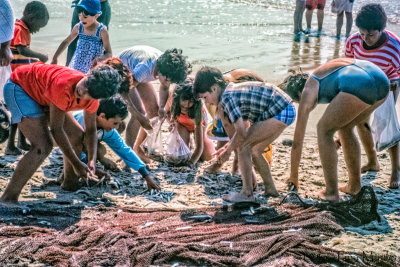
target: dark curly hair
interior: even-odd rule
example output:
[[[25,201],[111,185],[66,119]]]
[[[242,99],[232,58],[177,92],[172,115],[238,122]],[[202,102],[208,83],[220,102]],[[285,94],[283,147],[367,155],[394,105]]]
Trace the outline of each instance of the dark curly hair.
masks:
[[[356,26],[360,29],[371,30],[375,30],[382,31],[386,28],[387,18],[385,11],[381,5],[373,3],[374,4],[367,4],[361,7],[361,8],[357,15],[356,20]]]
[[[197,97],[198,94],[201,93],[211,92],[211,87],[215,84],[219,85],[223,91],[225,89],[227,85],[227,84],[225,80],[221,71],[216,68],[205,66],[207,67],[203,67],[197,72],[194,83],[193,88],[194,95]]]
[[[113,69],[117,70],[120,75],[122,79],[121,84],[119,88],[118,93],[122,95],[128,93],[129,91],[133,86],[133,77],[127,66],[123,63],[121,59],[114,57],[110,57],[112,58],[108,58],[103,61],[98,63],[94,63],[93,67],[102,64],[111,66]]]
[[[302,72],[300,68],[299,70],[295,71],[296,70],[290,70],[288,71],[293,73],[286,77],[282,83],[278,85],[278,87],[288,94],[295,102],[299,102],[300,98],[300,96],[304,88],[306,82],[309,77],[309,74]]]
[[[170,79],[172,83],[178,83],[183,82],[186,78],[188,74],[190,74],[192,67],[190,63],[186,61],[186,57],[182,55],[182,50],[174,48],[165,51],[157,60],[156,67],[157,65],[157,70],[161,75],[165,76]]]
[[[91,97],[95,99],[101,99],[110,97],[117,93],[121,83],[121,77],[118,72],[118,71],[111,67],[107,65],[100,65],[91,69],[87,76],[87,80],[85,84],[88,89],[88,92]]]
[[[26,22],[30,30],[34,32],[47,25],[49,18],[49,14],[47,8],[42,2],[38,1],[32,1],[27,4],[24,9],[23,14],[23,18],[24,22]]]
[[[97,115],[99,115],[104,112],[106,119],[112,118],[119,117],[123,120],[124,119],[128,116],[128,109],[126,104],[124,100],[119,95],[115,95],[115,96],[108,98],[100,100],[100,102],[99,107],[97,111]]]
[[[193,102],[193,104],[190,108],[188,114],[189,118],[194,119],[195,123],[198,124],[202,122],[202,103],[200,99],[194,97],[193,92],[193,79],[188,77],[185,81],[177,85],[173,93],[173,97],[171,107],[171,113],[174,119],[177,119],[181,112],[181,108],[180,101],[188,100]]]

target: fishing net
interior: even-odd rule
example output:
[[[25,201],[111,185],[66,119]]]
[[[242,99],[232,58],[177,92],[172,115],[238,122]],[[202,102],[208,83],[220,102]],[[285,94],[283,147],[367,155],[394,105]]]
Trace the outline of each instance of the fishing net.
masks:
[[[358,194],[352,197],[348,200],[337,203],[323,202],[317,202],[307,203],[302,200],[295,192],[291,192],[288,196],[281,201],[284,202],[288,200],[293,203],[297,203],[306,208],[313,206],[321,210],[327,211],[331,212],[334,216],[337,222],[344,226],[360,226],[368,223],[375,220],[379,222],[381,221],[380,217],[378,213],[378,201],[374,191],[371,186],[363,186]]]
[[[328,212],[322,212],[316,207],[306,208],[290,203],[268,207],[252,204],[245,206],[240,205],[187,210],[136,209],[108,207],[101,206],[82,210],[72,208],[69,212],[71,217],[79,217],[78,222],[68,227],[60,229],[41,228],[34,226],[38,219],[34,209],[29,212],[31,217],[26,217],[26,223],[32,225],[20,227],[6,226],[0,227],[0,263],[41,263],[54,266],[143,266],[169,264],[196,266],[310,266],[335,264],[341,266],[352,266],[371,265],[370,259],[362,256],[348,253],[321,246],[321,242],[331,239],[342,231],[342,227],[335,222],[335,218]],[[381,266],[391,266],[392,262],[383,259],[372,264]],[[53,214],[56,221],[58,211],[51,210],[46,214],[48,222],[53,223],[48,214]],[[64,208],[60,216],[67,216]]]

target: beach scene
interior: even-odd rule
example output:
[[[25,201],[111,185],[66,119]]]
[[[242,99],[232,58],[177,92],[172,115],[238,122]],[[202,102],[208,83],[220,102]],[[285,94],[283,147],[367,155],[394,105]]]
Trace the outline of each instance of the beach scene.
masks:
[[[279,196],[273,197],[263,195],[265,188],[262,177],[256,171],[255,201],[246,203],[230,203],[222,199],[223,195],[233,191],[240,191],[243,185],[240,173],[232,173],[233,153],[218,171],[212,174],[205,171],[217,158],[184,168],[172,166],[161,160],[153,160],[147,166],[161,190],[149,190],[141,175],[135,171],[126,171],[123,161],[108,147],[106,156],[118,166],[119,171],[108,171],[112,178],[109,182],[85,184],[75,192],[63,190],[57,181],[63,169],[63,155],[60,148],[55,147],[25,185],[15,206],[0,206],[0,266],[400,266],[400,189],[389,189],[387,183],[392,171],[388,149],[376,153],[381,170],[361,173],[362,192],[355,197],[340,192],[340,199],[346,206],[330,204],[318,198],[317,193],[326,187],[318,146],[317,125],[329,104],[320,104],[310,114],[305,134],[299,173],[299,187],[297,193],[290,193],[287,184],[291,169],[290,160],[296,122],[287,127],[272,143],[271,173]],[[269,84],[279,85],[288,74],[288,69],[299,69],[309,72],[333,59],[345,57],[345,45],[344,26],[341,38],[336,38],[336,15],[331,12],[331,0],[326,0],[322,33],[317,33],[317,18],[314,10],[310,34],[293,35],[293,15],[297,2],[293,0],[108,0],[111,6],[111,19],[108,31],[113,56],[117,56],[124,50],[135,45],[147,45],[163,51],[173,48],[180,48],[193,67],[189,77],[194,77],[203,66],[214,66],[223,72],[241,68],[251,70]],[[69,0],[42,0],[49,12],[49,23],[37,33],[32,34],[31,49],[47,55],[50,62],[59,45],[71,31],[70,25],[73,9]],[[4,192],[22,156],[5,155],[6,142],[0,145],[0,196]],[[383,0],[378,3],[385,9],[388,21],[386,29],[400,36],[400,2],[396,0]],[[349,179],[343,150],[339,148],[337,169],[338,185],[345,185]],[[21,18],[27,0],[10,0],[15,18]],[[170,132],[166,122],[161,129],[162,145],[165,150],[168,146]],[[354,0],[353,19],[364,5],[377,2],[372,0]],[[58,65],[65,65],[67,52],[59,56]],[[361,146],[361,165],[367,162],[366,154]],[[161,84],[158,80],[152,83],[158,93]],[[358,29],[354,23],[350,34],[356,33]],[[396,107],[399,116],[400,105],[397,100]]]

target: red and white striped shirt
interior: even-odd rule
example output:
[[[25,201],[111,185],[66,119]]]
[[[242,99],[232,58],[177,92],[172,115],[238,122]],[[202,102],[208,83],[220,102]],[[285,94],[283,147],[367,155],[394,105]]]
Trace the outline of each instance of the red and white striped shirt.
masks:
[[[371,50],[367,50],[363,48],[363,41],[361,37],[360,33],[354,34],[347,39],[346,44],[345,56],[347,57],[369,61],[375,64],[382,69],[390,80],[399,79],[400,77],[400,39],[393,33],[389,31],[384,30],[388,37],[385,43],[379,47]]]

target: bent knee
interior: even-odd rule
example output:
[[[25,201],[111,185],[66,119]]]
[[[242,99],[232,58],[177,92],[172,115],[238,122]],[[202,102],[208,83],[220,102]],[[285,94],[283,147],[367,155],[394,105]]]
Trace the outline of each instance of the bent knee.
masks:
[[[32,144],[31,148],[31,152],[32,151],[40,157],[46,157],[51,153],[53,146],[52,140],[47,140],[47,141],[39,143],[40,144]]]

